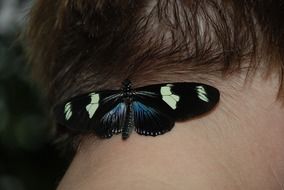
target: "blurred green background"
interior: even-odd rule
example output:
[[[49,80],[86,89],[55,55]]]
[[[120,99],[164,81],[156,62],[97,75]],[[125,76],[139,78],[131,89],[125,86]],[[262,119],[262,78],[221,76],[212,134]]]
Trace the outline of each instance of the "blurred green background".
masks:
[[[54,142],[54,130],[51,126],[51,120],[48,115],[44,99],[34,81],[31,80],[30,73],[25,60],[23,45],[16,40],[25,23],[25,17],[32,3],[32,0],[0,0],[0,190],[51,190],[55,188],[67,168],[70,158],[59,150]]]

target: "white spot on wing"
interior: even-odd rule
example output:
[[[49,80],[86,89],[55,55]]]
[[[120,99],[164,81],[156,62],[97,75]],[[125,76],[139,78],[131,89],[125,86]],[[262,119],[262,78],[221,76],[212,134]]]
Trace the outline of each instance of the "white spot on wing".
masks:
[[[69,120],[71,118],[72,114],[72,109],[71,102],[69,102],[65,105],[64,109],[65,117],[66,120]]]
[[[180,97],[179,96],[172,93],[171,89],[171,85],[169,84],[166,86],[161,87],[160,93],[161,93],[163,99],[171,108],[176,109],[177,107],[177,103],[180,99]]]
[[[89,115],[90,120],[91,119],[95,113],[99,105],[99,101],[100,99],[99,94],[93,93],[91,95],[90,93],[91,99],[90,105],[89,103],[86,107],[86,109]]]
[[[198,95],[199,99],[200,99],[206,102],[209,102],[209,100],[207,96],[207,93],[203,86],[197,86],[196,88]]]

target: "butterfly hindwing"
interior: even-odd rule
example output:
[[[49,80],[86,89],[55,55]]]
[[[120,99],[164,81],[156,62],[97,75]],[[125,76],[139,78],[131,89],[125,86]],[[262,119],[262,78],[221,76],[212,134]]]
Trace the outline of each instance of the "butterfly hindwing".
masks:
[[[138,101],[134,101],[132,105],[133,107],[134,113],[135,129],[138,134],[149,136],[155,136],[163,134],[166,132],[170,131],[174,125],[174,120],[169,116],[160,111],[153,108],[149,106],[147,106],[142,103]]]
[[[113,102],[106,102],[101,105],[98,110],[94,118],[92,119],[91,124],[94,131],[96,135],[102,138],[109,138],[114,135],[112,134],[117,134],[121,133],[123,125],[125,124],[126,116],[127,112],[127,108],[125,103],[120,101],[115,101]]]
[[[172,111],[161,99],[161,97],[157,96],[147,96],[139,95],[134,98],[134,100],[132,104],[134,113],[135,129],[138,134],[149,136],[155,136],[163,134],[169,131],[173,128],[175,122],[173,117],[172,116]]]

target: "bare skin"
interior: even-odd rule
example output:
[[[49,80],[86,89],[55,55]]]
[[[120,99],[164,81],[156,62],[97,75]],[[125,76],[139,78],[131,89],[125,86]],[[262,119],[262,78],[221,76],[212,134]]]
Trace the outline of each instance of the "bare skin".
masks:
[[[277,94],[278,84],[276,78],[264,79],[257,76],[252,82],[244,85],[243,81],[233,78],[215,85],[221,90],[221,101],[217,108],[207,116],[182,123],[177,123],[172,131],[164,135],[156,137],[145,137],[133,133],[128,140],[122,141],[120,136],[116,136],[108,140],[85,139],[81,145],[70,167],[59,185],[57,190],[88,190],[93,189],[114,190],[138,190],[143,189],[168,190],[186,190],[190,189],[207,190],[284,190],[284,108],[275,99]]]

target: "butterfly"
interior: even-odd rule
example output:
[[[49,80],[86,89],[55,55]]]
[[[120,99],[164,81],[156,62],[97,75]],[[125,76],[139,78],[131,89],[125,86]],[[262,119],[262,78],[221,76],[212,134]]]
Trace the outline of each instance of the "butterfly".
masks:
[[[79,132],[93,132],[98,136],[102,138],[109,138],[116,134],[122,133],[122,139],[127,139],[130,135],[133,129],[140,135],[151,136],[161,135],[169,131],[173,128],[176,121],[184,121],[209,112],[216,106],[220,98],[220,93],[218,89],[208,85],[200,83],[189,82],[167,83],[150,85],[133,89],[132,84],[130,80],[125,80],[120,90],[104,90],[81,95],[68,100],[55,106],[54,113],[58,125],[65,126],[71,130]]]

